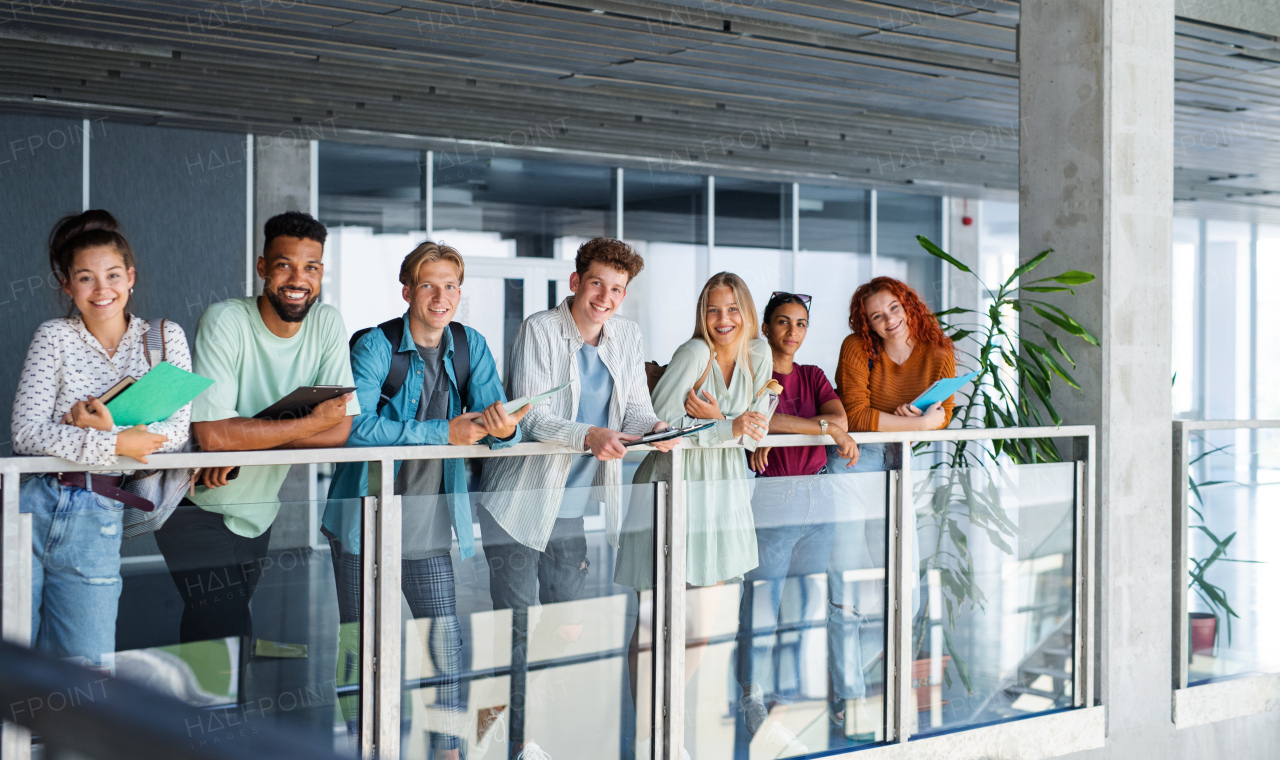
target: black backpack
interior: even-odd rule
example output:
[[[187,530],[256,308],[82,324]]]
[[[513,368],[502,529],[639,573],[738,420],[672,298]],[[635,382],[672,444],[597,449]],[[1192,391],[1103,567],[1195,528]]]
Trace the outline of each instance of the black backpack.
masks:
[[[405,382],[410,366],[410,357],[408,353],[398,351],[403,339],[404,320],[401,316],[382,323],[377,327],[391,344],[392,352],[390,368],[382,384],[376,413],[380,413],[382,409],[399,391]],[[463,325],[452,321],[449,326],[454,346],[453,364],[459,392],[464,412],[468,396],[468,389],[470,362],[469,347]],[[353,349],[360,338],[374,328],[368,327],[353,333],[348,346]]]

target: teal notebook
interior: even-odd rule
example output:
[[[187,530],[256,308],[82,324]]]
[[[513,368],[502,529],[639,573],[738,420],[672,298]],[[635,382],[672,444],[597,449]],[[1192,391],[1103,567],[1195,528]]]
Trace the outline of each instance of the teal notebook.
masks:
[[[161,362],[106,404],[116,426],[131,426],[158,422],[167,419],[213,384],[213,380],[188,372],[168,362]]]

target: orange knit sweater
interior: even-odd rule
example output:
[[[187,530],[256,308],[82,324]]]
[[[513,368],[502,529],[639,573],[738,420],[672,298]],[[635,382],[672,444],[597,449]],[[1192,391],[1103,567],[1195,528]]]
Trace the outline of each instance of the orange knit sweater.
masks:
[[[952,348],[933,345],[917,345],[903,365],[894,364],[881,349],[869,370],[867,346],[861,337],[850,335],[843,342],[836,374],[836,390],[845,408],[850,432],[874,432],[879,430],[880,413],[893,413],[898,406],[911,402],[937,380],[956,376],[954,354]],[[946,427],[951,420],[954,407],[954,396],[943,402],[945,417],[942,427]]]

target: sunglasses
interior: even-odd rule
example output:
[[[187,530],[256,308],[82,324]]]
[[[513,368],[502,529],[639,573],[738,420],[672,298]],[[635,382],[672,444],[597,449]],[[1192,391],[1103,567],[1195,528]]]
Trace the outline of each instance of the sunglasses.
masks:
[[[801,303],[808,309],[812,300],[812,296],[804,294],[791,293],[780,291],[774,291],[771,295],[770,302],[778,300],[790,298],[798,300]]]

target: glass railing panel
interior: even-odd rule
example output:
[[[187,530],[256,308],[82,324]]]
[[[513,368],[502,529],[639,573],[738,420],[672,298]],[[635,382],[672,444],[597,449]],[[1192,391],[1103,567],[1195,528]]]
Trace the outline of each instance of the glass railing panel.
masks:
[[[655,485],[643,484],[604,489],[576,488],[471,494],[475,555],[463,560],[457,538],[449,529],[447,496],[402,496],[403,649],[402,758],[503,760],[534,744],[556,760],[633,757],[637,747],[648,758],[652,725],[652,647]],[[542,514],[536,529],[523,516]]]
[[[1076,467],[1074,463],[921,469],[917,458],[912,480],[918,574],[912,580],[914,601],[908,610],[912,648],[909,654],[913,695],[906,720],[916,719],[913,736],[1004,720],[1071,706],[1074,668],[1073,570]]]
[[[192,747],[251,745],[260,728],[283,724],[312,736],[341,754],[355,755],[359,677],[359,634],[357,625],[342,623],[329,546],[310,543],[325,502],[287,501],[280,504],[268,531],[251,538],[230,533],[223,516],[186,503],[178,507],[159,532],[125,538],[122,547],[122,582],[114,631],[114,652],[107,662],[116,675],[198,707],[202,719],[187,726]],[[361,503],[354,499],[344,505],[359,519]],[[274,504],[234,505],[271,511]]]
[[[887,478],[885,471],[727,481],[689,481],[686,486],[688,519],[687,590],[685,748],[695,760],[796,757],[885,740],[884,672],[883,668]]]
[[[1188,599],[1189,685],[1249,674],[1280,671],[1280,654],[1272,644],[1280,634],[1280,613],[1273,602],[1276,588],[1280,587],[1280,570],[1273,547],[1280,532],[1280,429],[1214,431],[1192,435],[1190,480],[1196,486],[1189,491],[1187,595]]]

